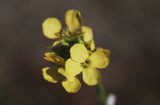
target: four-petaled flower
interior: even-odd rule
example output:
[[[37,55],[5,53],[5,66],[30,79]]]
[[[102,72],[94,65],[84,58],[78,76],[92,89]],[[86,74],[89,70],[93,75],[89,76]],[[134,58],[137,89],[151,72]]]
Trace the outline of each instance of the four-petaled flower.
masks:
[[[47,38],[52,39],[58,39],[49,47],[53,47],[58,44],[65,41],[69,41],[73,39],[77,38],[77,37],[82,35],[83,37],[83,39],[86,43],[87,47],[88,47],[92,50],[96,49],[95,48],[93,37],[92,29],[90,27],[86,26],[81,26],[82,24],[82,18],[80,12],[77,10],[70,9],[72,10],[68,10],[65,15],[65,22],[67,26],[66,28],[62,29],[62,26],[60,22],[57,18],[52,17],[48,18],[43,22],[42,27],[43,33]],[[81,29],[81,31],[78,30]]]
[[[70,76],[75,75],[77,75],[81,73],[82,72],[83,77],[83,81],[88,85],[96,85],[98,82],[100,77],[100,73],[99,72],[96,68],[98,68],[102,69],[108,66],[109,62],[109,57],[108,57],[110,53],[110,51],[108,50],[106,50],[102,48],[96,48],[96,51],[92,53],[89,53],[87,49],[84,45],[80,44],[75,44],[71,47],[70,52],[70,54],[71,58],[70,58],[66,61],[65,66],[69,69],[65,70],[70,73],[69,74]]]
[[[65,15],[65,22],[67,26],[66,28],[62,29],[62,26],[60,22],[57,18],[52,17],[48,18],[43,22],[42,26],[43,32],[46,37],[50,39],[56,39],[58,40],[54,42],[51,47],[53,47],[61,42],[68,40],[73,39],[77,36],[78,36],[82,33],[78,32],[77,33],[78,29],[80,29],[82,22],[82,20],[81,15],[79,11],[75,10],[71,9],[73,10],[68,10]]]

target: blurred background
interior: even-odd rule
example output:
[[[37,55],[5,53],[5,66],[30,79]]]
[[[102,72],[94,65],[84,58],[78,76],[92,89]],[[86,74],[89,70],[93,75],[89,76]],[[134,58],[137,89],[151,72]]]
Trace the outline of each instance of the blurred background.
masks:
[[[57,17],[64,25],[64,15],[66,10],[71,9],[76,9],[80,11],[84,20],[84,24],[93,28],[94,36],[96,45],[111,50],[111,57],[110,55],[111,62],[108,68],[101,70],[104,84],[107,94],[113,93],[116,95],[117,99],[116,105],[160,105],[160,66],[159,62],[160,54],[160,0],[0,0],[0,105],[100,105],[100,104],[97,98],[97,90],[95,86],[89,87],[82,82],[82,87],[78,93],[74,94],[68,94],[60,84],[53,84],[45,81],[42,76],[41,72],[41,68],[49,65],[42,58],[44,52],[49,51],[45,48],[53,42],[42,35],[41,23],[48,17]]]

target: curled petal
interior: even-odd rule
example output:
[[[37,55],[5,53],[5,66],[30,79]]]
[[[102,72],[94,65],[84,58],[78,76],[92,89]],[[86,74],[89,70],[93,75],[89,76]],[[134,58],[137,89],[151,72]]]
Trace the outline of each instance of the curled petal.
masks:
[[[70,51],[71,57],[71,59],[80,63],[84,62],[84,61],[88,58],[89,54],[86,47],[84,45],[80,44],[75,44],[71,47]]]
[[[84,26],[80,29],[82,29],[83,35],[83,39],[87,45],[87,47],[91,49],[93,51],[95,48],[93,37],[93,33],[91,28],[86,26]]]
[[[71,81],[68,79],[67,79],[63,81],[62,80],[62,85],[68,93],[75,93],[81,88],[81,84],[79,80],[75,77],[71,80],[73,81]]]
[[[80,27],[82,23],[82,18],[80,12],[77,10],[76,10],[70,9],[72,10],[68,10],[65,15],[65,20],[66,24],[69,29],[71,33],[73,33],[77,30],[81,28]]]
[[[54,42],[53,43],[50,47],[49,45],[48,48],[52,48],[57,45],[63,41],[63,39],[59,40],[58,40]]]
[[[60,37],[56,35],[61,31],[62,26],[60,22],[57,18],[47,18],[42,24],[42,26],[43,32],[46,37],[50,39],[54,39],[58,37]]]
[[[55,54],[50,52],[46,52],[44,55],[44,59],[48,61],[53,63],[58,66],[64,66],[64,59],[61,57]]]
[[[108,66],[109,64],[109,59],[110,51],[102,48],[97,48],[95,52],[91,54],[91,56],[89,58],[91,62],[92,66],[96,67],[97,68],[104,68]]]
[[[68,59],[65,64],[66,71],[69,76],[73,77],[81,73],[83,69],[84,68],[82,68],[80,63],[72,60],[70,59]]]
[[[44,67],[46,68],[42,68],[42,72],[44,79],[48,81],[53,83],[57,83],[59,79],[60,80],[62,77],[63,76],[59,74],[57,70],[49,67]]]
[[[100,74],[98,70],[97,70],[93,67],[89,67],[85,69],[84,68],[83,75],[83,81],[88,85],[94,85],[98,84],[100,78]]]

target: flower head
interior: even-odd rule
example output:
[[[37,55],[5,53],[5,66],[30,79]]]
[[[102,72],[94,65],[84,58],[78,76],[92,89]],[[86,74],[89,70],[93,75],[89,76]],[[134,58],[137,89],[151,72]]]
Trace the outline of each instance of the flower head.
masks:
[[[100,72],[96,69],[102,69],[108,66],[109,62],[109,59],[110,51],[99,47],[96,48],[94,42],[92,28],[91,28],[87,26],[82,26],[82,18],[80,12],[77,10],[71,9],[66,12],[65,17],[66,28],[62,28],[62,26],[60,22],[57,18],[53,18],[53,17],[48,18],[43,22],[42,27],[44,35],[45,36],[50,39],[56,39],[56,40],[50,47],[54,47],[50,53],[49,51],[45,53],[43,58],[48,61],[55,65],[54,68],[50,67],[46,67],[42,68],[42,72],[44,79],[50,82],[55,83],[61,81],[64,88],[68,93],[75,93],[80,89],[81,85],[81,84],[77,76],[78,75],[82,73],[83,81],[88,85],[95,85],[99,82],[100,76]],[[57,47],[54,46],[58,44],[61,43],[61,45]]]

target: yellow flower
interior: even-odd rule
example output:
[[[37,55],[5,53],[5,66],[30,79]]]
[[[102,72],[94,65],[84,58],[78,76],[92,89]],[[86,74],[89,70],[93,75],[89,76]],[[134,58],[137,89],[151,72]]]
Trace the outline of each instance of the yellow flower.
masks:
[[[58,66],[64,66],[64,62],[65,63],[63,58],[55,54],[50,52],[47,52],[45,53],[43,58],[48,61],[53,63]]]
[[[46,19],[42,24],[42,27],[43,33],[47,38],[52,39],[57,39],[59,40],[55,41],[51,47],[55,46],[56,45],[68,38],[73,37],[74,35],[72,36],[72,34],[73,34],[79,29],[80,29],[82,22],[82,20],[80,12],[77,10],[76,10],[70,9],[72,10],[68,10],[65,15],[65,21],[68,28],[64,29],[62,29],[62,26],[59,20],[56,18],[51,17]]]
[[[66,69],[66,72],[68,72],[68,75],[72,77],[73,76],[77,75],[82,72],[83,78],[83,80],[86,84],[91,85],[96,85],[99,81],[100,77],[100,73],[99,72],[96,68],[100,68],[101,69],[107,67],[109,63],[109,59],[108,57],[110,53],[110,51],[108,50],[106,50],[102,48],[97,48],[96,51],[90,54],[89,53],[87,49],[84,45],[80,44],[75,44],[71,47],[70,52],[70,54],[71,58],[66,61],[65,67],[68,67],[68,69]]]
[[[53,83],[57,83],[59,80],[63,78],[62,75],[66,78],[62,81],[62,85],[67,92],[70,93],[75,93],[80,89],[81,85],[80,81],[75,77],[77,75],[72,76],[74,75],[70,76],[69,73],[70,72],[65,71],[65,69],[63,68],[55,69],[48,67],[46,67],[42,69],[42,72],[44,79],[48,81]]]

